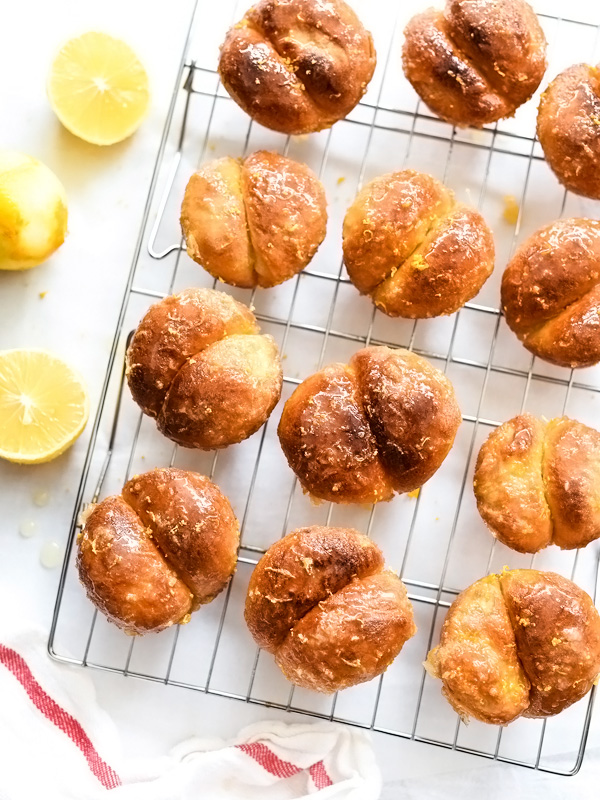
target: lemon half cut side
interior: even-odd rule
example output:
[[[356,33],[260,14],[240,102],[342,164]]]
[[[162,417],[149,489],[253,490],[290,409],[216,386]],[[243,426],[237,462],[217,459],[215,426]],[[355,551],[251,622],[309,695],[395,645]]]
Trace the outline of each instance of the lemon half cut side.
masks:
[[[27,349],[0,351],[0,457],[21,464],[44,463],[57,457],[72,445],[84,429],[89,415],[89,398],[84,382],[77,372],[61,359],[43,350]]]
[[[71,133],[88,142],[98,145],[111,145],[129,137],[139,126],[147,111],[150,98],[147,73],[134,52],[125,42],[100,32],[89,32],[69,41],[61,48],[52,65],[48,82],[48,95],[51,106],[61,122]]]

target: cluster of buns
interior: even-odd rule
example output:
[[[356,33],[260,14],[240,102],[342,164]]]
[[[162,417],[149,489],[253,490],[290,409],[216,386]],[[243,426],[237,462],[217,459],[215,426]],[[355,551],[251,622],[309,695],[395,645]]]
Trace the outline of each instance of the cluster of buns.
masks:
[[[279,400],[282,384],[282,372],[277,345],[271,336],[260,334],[255,317],[249,309],[225,293],[206,289],[186,289],[151,306],[134,333],[127,351],[126,374],[132,397],[146,415],[156,419],[159,430],[173,441],[186,447],[204,449],[220,448],[244,440],[263,425]]]
[[[242,287],[270,287],[289,279],[307,266],[325,236],[327,219],[325,193],[321,183],[307,166],[273,152],[259,151],[244,159],[224,158],[207,163],[191,176],[186,189],[181,210],[181,223],[188,254],[214,277],[229,284]]]
[[[416,631],[412,609],[405,587],[395,573],[384,570],[384,559],[380,549],[367,537],[351,529],[312,526],[294,531],[271,546],[260,560],[251,577],[246,600],[245,619],[254,640],[262,648],[275,655],[276,663],[292,683],[313,690],[329,693],[370,680],[385,670]]]
[[[600,673],[600,617],[590,597],[574,583],[557,574],[530,569],[506,570],[501,575],[491,575],[476,582],[460,594],[449,609],[441,631],[440,644],[429,653],[425,666],[432,675],[442,680],[444,695],[463,719],[471,717],[490,724],[505,725],[520,716],[539,718],[555,715],[587,694]]]
[[[92,602],[113,622],[128,633],[137,634],[161,630],[176,623],[188,622],[191,613],[201,605],[209,602],[224,589],[235,570],[239,540],[239,525],[228,500],[208,478],[192,472],[170,468],[158,469],[134,477],[124,485],[121,495],[108,497],[87,512],[83,528],[79,538],[77,564],[80,578]]]
[[[409,351],[372,346],[356,351],[348,364],[332,364],[303,381],[295,390],[284,406],[278,430],[282,450],[305,491],[317,498],[336,502],[373,503],[391,498],[395,492],[409,492],[421,486],[437,471],[451,448],[461,420],[461,416],[452,385],[445,375],[419,356]]]
[[[372,37],[344,0],[332,0],[326,4],[308,0],[260,0],[229,30],[220,50],[219,75],[229,94],[253,119],[269,128],[289,134],[311,133],[328,127],[349,114],[365,92],[377,62]],[[447,0],[442,11],[432,7],[414,16],[406,27],[402,54],[404,74],[420,97],[437,116],[453,125],[481,127],[512,115],[538,90],[547,66],[547,42],[537,16],[526,0]],[[542,96],[538,114],[538,135],[547,160],[561,182],[573,192],[600,199],[600,147],[598,133],[600,114],[600,74],[597,67],[578,63],[556,76]]]
[[[415,16],[406,27],[403,51],[403,63],[405,75],[421,98],[436,115],[456,126],[482,126],[513,115],[518,107],[530,99],[539,86],[546,69],[546,40],[536,14],[525,0],[447,0],[443,11],[431,8]],[[566,69],[553,80],[541,96],[537,121],[537,133],[547,161],[561,183],[573,193],[600,200],[600,67],[579,63]]]
[[[584,424],[564,417],[547,422],[528,414],[521,414],[493,431],[480,450],[475,471],[474,487],[479,512],[495,536],[506,545],[520,552],[533,553],[553,543],[566,550],[583,547],[600,536],[600,433]]]
[[[374,345],[358,350],[347,363],[330,364],[300,383],[285,404],[277,430],[281,447],[302,488],[316,498],[341,503],[376,503],[419,488],[436,473],[452,447],[461,419],[453,387],[444,374],[413,352]],[[268,548],[251,575],[245,606],[245,622],[256,644],[273,655],[284,675],[296,686],[332,693],[382,675],[416,631],[407,590],[397,574],[385,569],[383,553],[369,538],[351,529],[314,526],[295,530]],[[503,725],[521,716],[546,718],[584,697],[600,673],[600,618],[589,596],[565,577],[533,570],[508,570],[479,580],[458,596],[445,619],[439,645],[429,653],[425,667],[443,683],[443,692],[460,716]],[[89,598],[107,618],[132,635],[187,622],[191,614],[222,591],[235,571],[240,530],[229,501],[208,478],[171,467],[136,476],[87,512],[78,543],[77,568]],[[261,333],[251,310],[222,291],[189,288],[152,305],[134,332],[126,354],[126,377],[133,399],[167,437],[186,448],[213,449],[243,441],[264,425],[282,394],[282,369],[275,340]],[[361,190],[343,220],[343,259],[352,283],[387,315],[416,319],[454,313],[476,295],[494,268],[494,240],[482,216],[431,176],[405,169],[375,178]],[[259,123],[291,135],[320,130],[349,115],[366,90],[377,63],[372,38],[343,0],[259,0],[228,33],[221,49],[219,73],[232,98]],[[190,177],[182,204],[181,223],[189,255],[218,280],[244,288],[272,287],[304,270],[325,237],[327,217],[324,188],[308,167],[273,152],[258,151],[243,159],[225,158],[207,163]],[[480,449],[473,485],[480,514],[498,540],[520,552],[533,553],[551,544],[570,550],[600,538],[600,433],[566,417],[547,422],[523,413],[496,429]],[[430,109],[452,124],[481,126],[512,114],[538,89],[546,67],[546,41],[536,16],[524,0],[447,0],[443,12],[431,9],[414,17],[407,26],[402,60],[407,77]],[[600,360],[600,222],[570,218],[541,228],[516,251],[502,279],[502,306],[507,323],[531,353],[561,366],[584,367]],[[596,69],[581,64],[560,74],[541,98],[537,130],[548,161],[566,188],[600,198],[600,76]]]

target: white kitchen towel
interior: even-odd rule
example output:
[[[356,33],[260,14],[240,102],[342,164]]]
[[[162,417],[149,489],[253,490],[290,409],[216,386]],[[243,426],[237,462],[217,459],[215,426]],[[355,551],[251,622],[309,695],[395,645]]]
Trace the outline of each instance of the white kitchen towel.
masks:
[[[328,723],[296,724],[270,721],[248,726],[231,742],[194,739],[184,742],[163,758],[129,765],[121,762],[118,733],[109,718],[97,705],[91,678],[83,671],[59,665],[47,657],[42,633],[25,632],[7,635],[4,631],[0,637],[0,800],[30,800],[37,797],[60,800],[205,800],[291,800],[310,797],[319,800],[378,800],[382,783],[371,745],[363,732]]]

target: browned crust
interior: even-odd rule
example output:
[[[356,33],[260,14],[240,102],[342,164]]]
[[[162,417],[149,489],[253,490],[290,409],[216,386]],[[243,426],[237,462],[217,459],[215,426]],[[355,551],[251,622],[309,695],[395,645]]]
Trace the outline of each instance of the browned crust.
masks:
[[[416,632],[411,605],[404,586],[397,576],[390,572],[380,572],[365,578],[356,578],[312,609],[296,623],[276,654],[276,662],[288,679],[296,685],[313,690],[330,693],[371,680],[386,670],[399,653],[405,643]]]
[[[521,0],[448,0],[443,12],[430,9],[413,17],[406,27],[403,51],[403,65],[405,74],[423,101],[441,118],[458,126],[481,126],[511,115],[533,95],[540,83],[546,67],[546,41],[537,17],[529,5]]]
[[[292,277],[308,265],[325,236],[327,219],[325,194],[322,184],[307,166],[273,152],[257,151],[244,160],[224,158],[207,163],[191,176],[185,191],[181,213],[181,224],[190,257],[202,266],[214,277],[232,285],[250,288],[255,286],[272,287]]]
[[[343,246],[344,260],[350,279],[362,294],[370,294],[397,268],[404,262],[423,241],[430,229],[450,212],[454,201],[452,193],[442,184],[431,176],[414,170],[403,170],[377,177],[363,187],[346,213],[343,226]]]
[[[281,645],[291,629],[308,611],[357,577],[362,578],[381,570],[384,562],[380,549],[367,537],[351,529],[314,526],[296,530],[272,545],[259,562],[250,579],[245,609],[245,621],[256,643],[273,654]]]
[[[463,719],[473,717],[486,723],[504,725],[521,715],[529,704],[529,681],[519,661],[514,633],[497,576],[491,575],[474,583],[459,595],[450,607],[442,628],[440,644],[429,653],[426,666],[431,675],[442,680],[444,695]]]
[[[233,333],[258,333],[258,328],[254,316],[248,308],[225,293],[206,289],[186,289],[178,294],[167,297],[151,306],[134,333],[126,356],[126,375],[133,398],[147,415],[157,417],[170,386],[177,373],[187,360],[211,344]]]
[[[348,365],[334,364],[309,377],[297,388],[284,406],[278,432],[283,451],[305,490],[319,498],[339,502],[376,502],[390,499],[394,492],[407,492],[419,487],[436,472],[452,446],[461,417],[452,386],[445,376],[420,357],[406,351],[380,347],[369,347],[358,350]]]
[[[288,679],[299,686],[329,693],[370,680],[384,671],[398,654],[406,641],[416,632],[411,604],[403,584],[395,574],[385,570],[382,551],[365,536],[352,529],[313,526],[296,530],[271,546],[259,562],[251,577],[246,600],[245,619],[251,634],[258,645],[275,655],[276,662]]]
[[[481,215],[474,209],[456,202],[453,193],[430,176],[413,170],[405,170],[379,177],[363,188],[348,211],[344,221],[344,261],[350,278],[361,293],[369,294],[376,305],[387,315],[408,318],[427,318],[453,313],[476,295],[493,270],[495,253],[493,237]]]
[[[600,284],[597,284],[585,295],[540,328],[526,336],[523,343],[532,353],[553,364],[570,368],[581,368],[596,365],[600,360]]]
[[[496,538],[509,547],[519,552],[535,553],[552,542],[553,526],[542,477],[546,429],[546,424],[529,414],[522,414],[504,423],[492,432],[479,451],[475,470],[474,487],[478,510],[484,521]]]
[[[522,414],[504,423],[491,434],[480,450],[475,470],[474,487],[479,512],[494,535],[507,546],[520,552],[533,553],[551,544],[567,549],[583,547],[600,537],[600,432],[566,417],[546,422],[527,414]]]
[[[158,469],[134,477],[124,486],[122,496],[110,496],[95,506],[87,518],[78,542],[77,566],[80,578],[92,602],[116,625],[130,633],[157,632],[173,624],[186,621],[190,613],[211,600],[225,588],[235,570],[239,535],[239,526],[228,500],[208,478],[192,472],[170,468]]]
[[[593,365],[600,360],[600,223],[594,220],[577,218],[558,220],[538,230],[521,245],[509,263],[503,276],[501,293],[503,310],[508,324],[529,351],[552,363],[569,367],[581,367]]]
[[[483,218],[476,210],[458,203],[451,213],[432,230],[417,249],[390,278],[377,287],[372,300],[385,314],[407,318],[430,318],[454,313],[475,296],[492,273],[494,267],[495,249],[492,235]]]
[[[298,477],[304,490],[318,498],[336,502],[368,503],[391,499],[394,492],[378,456],[378,448],[363,411],[354,373],[346,364],[332,364],[303,381],[295,390],[284,406],[278,429],[280,444],[291,468]]]
[[[549,85],[540,100],[537,122],[537,132],[547,161],[561,183],[572,192],[595,199],[600,199],[600,84],[598,68],[583,64],[577,64],[561,72]]]
[[[192,174],[187,184],[182,203],[180,220],[188,255],[214,277],[234,286],[249,288],[256,286],[254,266],[255,257],[248,232],[242,189],[241,165],[239,160],[227,157],[206,163]]]
[[[88,517],[78,543],[77,565],[80,579],[90,600],[112,622],[129,633],[142,633],[161,630],[184,619],[192,610],[193,599],[189,589],[162,557],[153,543],[148,531],[134,512],[121,497],[109,497],[96,506]]]
[[[445,695],[464,719],[470,716],[494,724],[506,724],[518,716],[545,717],[554,715],[583,697],[589,690],[600,672],[600,617],[590,597],[571,581],[553,573],[534,570],[509,570],[480,580],[459,595],[452,605],[443,624],[440,645],[429,654],[426,666],[433,676],[441,678]]]
[[[442,119],[454,125],[479,127],[509,115],[512,111],[506,100],[493,90],[472,63],[458,51],[450,38],[443,12],[429,9],[411,19],[406,27],[403,49],[403,69],[405,75],[423,102]]]
[[[546,433],[544,471],[544,481],[553,521],[553,543],[564,549],[580,548],[600,537],[600,432],[581,423],[564,417],[550,422]]]
[[[513,105],[521,105],[533,95],[540,83],[546,68],[546,39],[538,18],[531,5],[521,0],[450,0],[446,5],[445,16],[455,44],[477,67],[493,88]]]
[[[321,182],[307,166],[275,153],[260,151],[245,159],[242,169],[242,184],[246,207],[246,214],[250,237],[255,254],[255,271],[257,286],[270,287],[289,279],[307,266],[325,237],[327,218],[325,193]]]
[[[409,492],[421,486],[438,470],[451,448],[461,421],[461,416],[452,385],[443,373],[415,353],[383,347],[367,347],[355,353],[349,364],[355,369],[369,426],[375,437],[384,469],[396,492]]]
[[[225,588],[235,570],[239,540],[239,525],[228,499],[208,478],[193,472],[172,468],[155,470],[132,478],[123,488],[122,497],[139,517],[143,525],[150,531],[155,544],[169,564],[194,595],[194,607],[209,602]]]
[[[530,703],[523,715],[530,717],[545,717],[555,715],[587,694],[600,672],[600,617],[590,597],[574,583],[554,573],[534,570],[511,570],[501,576],[502,591],[515,633],[519,658],[531,683]]]
[[[190,289],[168,297],[151,307],[135,331],[126,356],[126,375],[133,398],[145,413],[156,418],[159,429],[168,437],[184,446],[205,449],[224,447],[247,438],[263,425],[279,399],[282,383],[282,373],[277,346],[271,337],[259,335],[255,317],[248,308],[224,293],[206,289]]]
[[[289,134],[307,133],[329,127],[351,111],[363,95],[374,71],[376,56],[371,35],[365,30],[357,16],[343,0],[331,0],[326,5],[312,0],[260,0],[238,23],[229,30],[221,47],[219,71],[223,84],[233,98],[253,119],[269,128]]]
[[[182,446],[208,450],[222,448],[246,439],[260,428],[268,418],[280,397],[282,385],[282,372],[276,343],[269,335],[231,335],[220,340],[188,360],[173,380],[157,421],[158,428],[165,435]]]

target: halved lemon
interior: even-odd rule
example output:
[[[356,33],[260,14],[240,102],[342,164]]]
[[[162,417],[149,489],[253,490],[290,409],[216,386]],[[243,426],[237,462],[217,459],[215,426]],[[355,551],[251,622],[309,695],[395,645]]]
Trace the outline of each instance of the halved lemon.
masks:
[[[84,429],[89,413],[89,399],[85,385],[78,373],[62,360],[44,350],[26,349],[0,351],[0,457],[18,463],[43,463],[56,458],[71,446]]]
[[[53,109],[64,126],[73,134],[88,142],[99,145],[110,145],[127,138],[138,128],[147,111],[149,103],[148,76],[133,50],[124,42],[103,33],[90,32],[66,42],[52,64],[48,85],[48,96]]]

